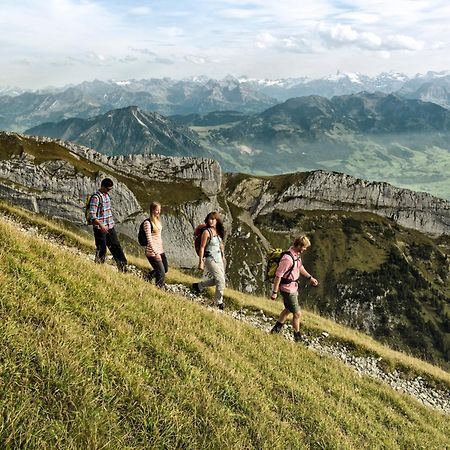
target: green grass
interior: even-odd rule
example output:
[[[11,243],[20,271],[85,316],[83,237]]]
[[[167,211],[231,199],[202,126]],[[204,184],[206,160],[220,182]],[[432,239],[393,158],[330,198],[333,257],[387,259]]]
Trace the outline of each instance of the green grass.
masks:
[[[375,448],[446,448],[450,431],[448,417],[423,407],[411,398],[367,378],[361,378],[341,363],[275,336],[268,335],[216,312],[209,311],[180,297],[167,294],[130,274],[120,274],[110,265],[99,266],[35,237],[30,237],[0,220],[0,409],[0,447],[5,448],[143,448],[227,449],[344,448],[352,449]],[[363,335],[306,312],[304,322],[308,329],[326,329],[334,336],[383,355],[387,360],[426,374],[441,383],[450,385],[450,376],[437,368],[387,349]],[[9,214],[74,244],[77,236],[60,225],[10,207]],[[227,300],[276,315],[281,305],[266,300],[227,290]],[[193,279],[173,270],[170,280],[187,283]],[[79,240],[84,248],[90,247],[83,239]]]

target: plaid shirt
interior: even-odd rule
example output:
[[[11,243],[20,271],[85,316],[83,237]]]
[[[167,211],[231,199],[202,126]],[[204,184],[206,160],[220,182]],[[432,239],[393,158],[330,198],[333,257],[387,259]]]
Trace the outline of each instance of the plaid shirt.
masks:
[[[111,200],[109,194],[104,194],[98,190],[92,197],[90,203],[90,215],[92,220],[99,219],[100,223],[110,229],[114,227],[114,222],[112,214],[111,205]],[[94,225],[95,228],[101,228],[97,225]],[[102,198],[102,202],[100,206],[100,198]]]

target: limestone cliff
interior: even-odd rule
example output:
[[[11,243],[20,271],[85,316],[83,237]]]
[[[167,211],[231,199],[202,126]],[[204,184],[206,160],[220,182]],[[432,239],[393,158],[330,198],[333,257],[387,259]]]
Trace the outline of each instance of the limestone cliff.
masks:
[[[280,177],[262,178],[255,177],[229,176],[227,195],[228,200],[238,206],[251,212],[253,220],[260,215],[267,214],[275,209],[290,212],[302,210],[333,210],[371,212],[381,216],[389,218],[406,227],[418,230],[429,234],[438,235],[450,233],[450,202],[422,192],[416,192],[405,189],[397,188],[387,183],[365,181],[342,173],[319,171],[315,171],[310,173],[285,175],[280,185]]]

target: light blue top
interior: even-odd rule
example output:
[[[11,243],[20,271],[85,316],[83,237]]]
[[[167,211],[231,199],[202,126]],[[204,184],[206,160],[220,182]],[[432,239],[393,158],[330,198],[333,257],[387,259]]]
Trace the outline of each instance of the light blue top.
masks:
[[[221,244],[221,240],[220,236],[216,235],[217,236],[211,236],[206,245],[205,250],[205,257],[208,258],[208,257],[212,258],[217,262],[221,260],[222,258]]]

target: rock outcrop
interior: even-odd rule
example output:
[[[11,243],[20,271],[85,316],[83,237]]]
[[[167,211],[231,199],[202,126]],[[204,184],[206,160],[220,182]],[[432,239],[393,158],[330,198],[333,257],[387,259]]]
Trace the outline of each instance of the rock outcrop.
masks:
[[[275,189],[272,179],[250,177],[242,179],[238,184],[228,183],[234,186],[228,190],[227,195],[229,201],[251,212],[253,219],[260,215],[268,214],[275,209],[290,212],[301,210],[348,210],[362,212],[370,212],[393,220],[403,226],[434,235],[450,234],[450,202],[422,192],[416,192],[395,187],[387,183],[365,181],[342,173],[319,171],[315,171],[300,177],[292,175],[292,182],[285,183],[281,190]]]

